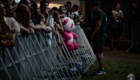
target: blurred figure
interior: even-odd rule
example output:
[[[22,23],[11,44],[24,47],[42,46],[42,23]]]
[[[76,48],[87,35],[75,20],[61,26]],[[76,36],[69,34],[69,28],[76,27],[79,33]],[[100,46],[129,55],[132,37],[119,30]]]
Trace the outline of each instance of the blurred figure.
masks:
[[[137,6],[137,3],[132,3],[132,8],[130,14],[130,23],[139,22],[140,20],[140,11]]]
[[[112,25],[112,35],[111,46],[111,50],[113,50],[114,45],[113,47],[114,39],[115,38],[119,39],[118,40],[118,49],[120,46],[120,37],[122,34],[122,28],[123,30],[122,25],[122,21],[124,18],[123,13],[120,9],[120,3],[117,2],[115,5],[115,10],[112,11],[112,20],[113,18]]]
[[[67,10],[66,16],[67,14],[67,16],[72,13],[72,3],[69,1],[67,1],[65,7]]]
[[[105,43],[107,37],[106,32],[107,18],[106,13],[101,10],[101,6],[100,2],[94,2],[93,5],[92,9],[94,14],[94,22],[93,20],[94,26],[92,28],[92,32],[90,36],[90,38],[93,42],[93,49],[95,54],[97,58],[97,60],[99,64],[99,70],[94,74],[97,75],[104,75],[107,73],[104,71],[104,67],[103,58],[104,58],[103,53],[103,47]]]
[[[16,22],[14,18],[10,17],[10,18],[5,17],[6,15],[6,11],[4,6],[3,3],[0,2],[0,45],[1,43],[4,47],[8,47],[12,48],[14,46],[15,42],[15,35],[16,37],[15,30],[15,26],[18,26],[19,27],[18,23]],[[20,33],[20,30],[19,31]]]
[[[128,35],[132,35],[132,24],[133,26],[138,26],[136,24],[134,24],[135,22],[140,22],[140,9],[138,8],[137,3],[134,2],[132,3],[132,8],[130,12],[130,17],[129,17],[129,29],[128,29]],[[137,43],[139,42],[139,39],[138,38],[139,36],[137,35],[136,34],[140,34],[139,32],[137,32],[136,28],[133,29],[133,31],[136,31],[136,32],[134,32],[135,34],[133,34],[133,41]],[[131,38],[131,36],[128,37]],[[139,31],[139,30],[138,30]]]
[[[74,15],[73,20],[74,20],[75,24],[79,24],[79,17],[78,6],[77,5],[73,5],[72,10]]]

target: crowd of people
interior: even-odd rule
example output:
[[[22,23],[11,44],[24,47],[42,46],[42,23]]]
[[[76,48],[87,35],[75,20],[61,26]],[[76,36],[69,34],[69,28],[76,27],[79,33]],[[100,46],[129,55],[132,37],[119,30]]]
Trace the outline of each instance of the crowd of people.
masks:
[[[14,0],[11,2],[4,3],[0,1],[0,45],[4,46],[5,47],[13,47],[15,43],[16,35],[19,33],[21,33],[26,35],[30,35],[31,33],[36,34],[41,31],[41,32],[45,32],[43,33],[47,34],[48,38],[50,38],[50,37],[49,33],[52,32],[58,39],[57,38],[59,46],[63,45],[60,39],[58,32],[59,31],[60,33],[64,31],[62,21],[64,17],[69,17],[74,20],[75,23],[78,24],[84,20],[83,17],[83,13],[82,15],[79,11],[78,13],[78,6],[74,4],[72,8],[72,4],[70,1],[66,2],[66,5],[58,7],[60,8],[54,7],[51,9],[47,6],[49,6],[49,1],[47,0],[41,0],[40,2],[40,6],[38,6],[36,0],[22,0],[18,3]],[[50,18],[54,18],[53,27],[50,23]]]

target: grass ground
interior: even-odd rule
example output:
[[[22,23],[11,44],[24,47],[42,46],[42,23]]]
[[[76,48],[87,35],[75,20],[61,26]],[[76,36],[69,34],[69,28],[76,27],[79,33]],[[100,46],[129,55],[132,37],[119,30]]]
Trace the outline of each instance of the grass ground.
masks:
[[[98,64],[96,60],[95,64],[90,67],[88,71],[84,74],[80,80],[127,80],[127,75],[131,73],[135,75],[135,80],[140,80],[140,62],[135,62],[121,61],[105,61],[105,71],[108,73],[104,76],[95,76],[93,75],[96,71],[98,68]]]

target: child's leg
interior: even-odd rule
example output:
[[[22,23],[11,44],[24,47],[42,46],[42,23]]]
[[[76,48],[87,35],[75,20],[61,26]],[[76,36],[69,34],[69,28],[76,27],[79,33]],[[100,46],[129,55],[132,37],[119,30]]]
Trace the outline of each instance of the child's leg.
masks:
[[[59,46],[62,46],[63,44],[60,39],[60,36],[58,32],[57,33],[57,41]]]

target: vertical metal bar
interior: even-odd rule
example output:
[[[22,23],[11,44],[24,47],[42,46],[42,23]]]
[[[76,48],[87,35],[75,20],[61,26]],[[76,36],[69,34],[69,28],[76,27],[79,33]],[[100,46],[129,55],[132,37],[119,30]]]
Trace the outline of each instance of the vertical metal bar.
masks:
[[[62,77],[59,71],[58,71],[56,66],[51,55],[50,54],[47,48],[46,48],[48,53],[49,53],[51,59],[54,65],[54,66],[59,74],[60,77],[62,78]],[[42,38],[42,37],[39,32],[40,37],[45,46],[46,47],[45,43]]]
[[[70,58],[68,59],[73,63],[75,63],[73,60],[65,44],[63,40],[61,40],[64,45],[62,48],[66,54],[67,52],[68,54],[67,58]],[[74,64],[73,66],[71,63],[71,66],[76,68],[76,65]],[[62,39],[62,36],[60,36],[60,39]],[[76,76],[78,77],[77,73]],[[64,50],[64,48],[65,48],[65,49]],[[66,51],[65,52],[65,50],[66,50]],[[68,56],[69,56],[70,57],[68,57]]]
[[[28,62],[30,67],[32,68],[30,69],[34,72],[33,73],[37,80],[38,80],[38,78],[30,62],[24,50],[23,49],[22,45],[19,39],[19,37],[17,37],[17,40],[19,44],[20,45],[24,55]]]
[[[5,71],[9,79],[9,80],[13,80],[12,79],[10,76],[10,74],[9,74],[7,69],[0,55],[0,60]]]
[[[131,38],[132,42],[131,40],[131,45],[130,48],[125,52],[127,53],[133,46],[133,29],[134,25],[133,27],[134,23],[132,26],[132,29]]]
[[[57,50],[58,47],[59,54],[58,55],[61,62],[63,62],[63,61],[60,56],[62,56],[62,57],[64,60],[65,61],[65,59],[60,49],[60,45],[59,47],[56,41],[56,38],[54,38],[54,39],[53,43],[54,41],[53,45],[56,44],[57,46],[57,49],[56,47],[55,45],[55,49]],[[71,77],[67,70],[66,69],[66,73],[67,73],[69,77]],[[67,62],[65,62],[66,64],[68,66]],[[74,77],[73,74],[72,76]]]
[[[51,47],[50,49],[57,62],[60,69],[61,69],[63,76],[64,74],[64,76],[66,80],[66,77],[64,73],[63,72],[63,71],[60,65],[59,64],[59,63]],[[55,65],[55,64],[54,63],[54,65]]]
[[[26,71],[22,64],[21,60],[14,46],[13,50],[14,48],[15,55],[16,55],[18,59],[20,64],[21,64],[21,68],[22,67],[25,74],[28,80],[30,80],[29,76],[28,76]]]
[[[50,65],[45,55],[45,54],[42,49],[41,46],[40,46],[36,36],[34,35],[36,34],[33,34],[34,38],[35,38],[40,49],[43,54],[44,57],[47,62],[49,67],[50,67],[51,71],[55,78],[56,79],[57,79],[56,75],[52,72],[54,71],[52,70]]]
[[[10,54],[8,49],[6,47],[6,51],[14,67],[18,75],[20,80],[22,80],[20,73],[19,73],[17,68]]]
[[[58,53],[58,55],[60,59],[62,63],[63,62],[64,59],[64,61],[69,68],[68,62],[65,61],[64,55],[63,55],[61,50],[60,49],[60,48],[57,43],[55,37],[54,40],[55,45],[56,44],[60,54],[60,56],[59,55]],[[69,77],[71,77],[68,71],[66,69],[66,73],[67,73]],[[60,58],[61,55],[63,59],[63,60]],[[74,75],[72,75],[73,77],[74,79]],[[55,48],[56,48],[56,47],[55,46]]]
[[[34,42],[32,38],[31,37],[30,35],[29,37],[38,55],[43,65],[43,66],[45,69],[46,70],[47,74],[51,80],[52,80],[48,72],[47,73],[47,68],[46,68],[45,64],[44,64],[42,59],[38,52]]]
[[[25,42],[27,48],[28,48],[30,54],[36,66],[39,71],[39,72],[41,75],[42,79],[44,79],[43,74],[41,72],[41,70],[40,70],[38,65],[33,55],[32,54],[30,49],[28,45],[24,39],[24,43]]]

